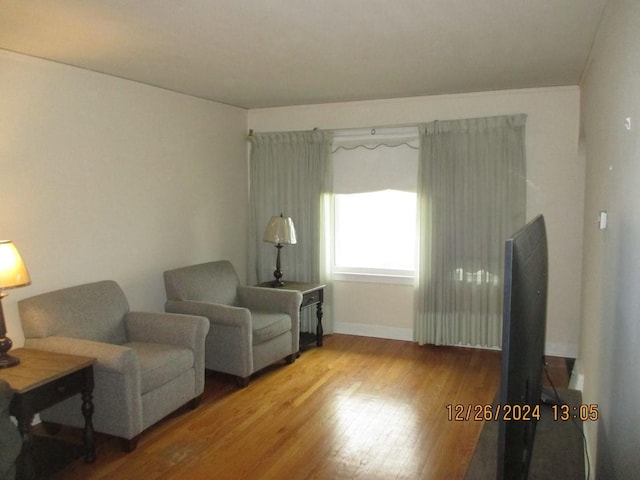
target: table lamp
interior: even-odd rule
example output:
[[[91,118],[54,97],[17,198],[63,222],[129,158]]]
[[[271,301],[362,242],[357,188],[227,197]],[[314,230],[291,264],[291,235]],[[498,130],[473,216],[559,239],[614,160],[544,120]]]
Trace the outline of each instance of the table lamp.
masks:
[[[19,364],[19,359],[11,356],[7,352],[12,348],[12,342],[10,338],[6,336],[6,330],[5,319],[2,304],[2,299],[7,295],[3,290],[29,285],[31,281],[27,270],[17,249],[12,241],[2,240],[0,243],[0,368],[7,368]]]
[[[296,244],[296,235],[294,225],[292,219],[288,217],[284,218],[282,214],[279,216],[272,216],[265,231],[263,239],[266,242],[274,243],[277,250],[276,267],[274,273],[275,280],[270,284],[274,287],[281,287],[285,284],[281,279],[283,275],[281,270],[280,261],[280,251],[284,244]]]

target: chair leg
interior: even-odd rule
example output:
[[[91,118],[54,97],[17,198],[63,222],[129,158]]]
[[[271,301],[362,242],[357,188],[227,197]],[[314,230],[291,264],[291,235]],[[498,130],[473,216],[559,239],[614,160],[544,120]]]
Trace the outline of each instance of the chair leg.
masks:
[[[203,394],[200,395],[192,399],[189,403],[189,409],[194,410],[200,405]]]
[[[250,380],[250,376],[244,377],[240,377],[238,376],[234,378],[236,378],[236,382],[239,387],[242,388],[246,388],[249,384]]]
[[[129,453],[133,452],[137,447],[139,436],[137,436],[130,439],[121,439],[121,447],[123,452]]]
[[[286,357],[286,363],[290,365],[294,363],[297,356],[297,354],[291,354]]]

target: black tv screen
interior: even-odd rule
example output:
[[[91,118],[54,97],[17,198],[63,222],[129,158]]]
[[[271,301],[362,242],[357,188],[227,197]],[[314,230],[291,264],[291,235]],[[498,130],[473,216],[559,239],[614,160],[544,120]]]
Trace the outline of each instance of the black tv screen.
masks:
[[[540,214],[505,242],[504,288],[501,378],[498,403],[505,413],[505,408],[512,411],[511,416],[502,415],[499,420],[497,479],[502,480],[526,479],[530,464],[542,390],[542,378],[544,366],[548,277],[548,254],[545,221]]]

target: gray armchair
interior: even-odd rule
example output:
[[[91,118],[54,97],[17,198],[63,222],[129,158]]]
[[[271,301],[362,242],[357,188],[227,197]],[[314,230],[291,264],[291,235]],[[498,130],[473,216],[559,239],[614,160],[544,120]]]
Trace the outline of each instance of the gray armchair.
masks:
[[[206,316],[210,322],[210,328],[205,345],[205,361],[207,369],[223,372],[236,376],[241,387],[248,384],[251,374],[285,358],[289,364],[294,362],[299,348],[299,312],[302,299],[301,293],[287,290],[242,286],[232,265],[226,260],[184,267],[164,272],[164,279],[167,296],[165,311]]]
[[[93,423],[96,431],[122,438],[124,451],[132,451],[136,447],[139,434],[147,428],[178,408],[188,403],[195,408],[204,389],[204,341],[209,327],[207,318],[163,313],[131,312],[124,293],[115,281],[102,281],[58,290],[19,301],[19,310],[25,336],[25,347],[43,350],[94,357],[98,360],[94,367],[94,408]],[[81,400],[78,395],[40,413],[42,420],[49,423],[82,427],[85,421],[81,413]]]

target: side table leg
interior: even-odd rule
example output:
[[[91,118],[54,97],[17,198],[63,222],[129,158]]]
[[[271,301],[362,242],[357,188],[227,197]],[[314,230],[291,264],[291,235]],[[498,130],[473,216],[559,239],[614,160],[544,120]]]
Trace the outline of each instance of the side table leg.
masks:
[[[87,374],[87,377],[85,381],[86,385],[81,391],[82,403],[82,413],[85,419],[85,424],[83,433],[84,453],[85,463],[92,463],[96,460],[95,443],[94,431],[92,421],[92,416],[94,411],[94,407],[92,399],[93,385],[93,373],[91,368],[91,372]]]
[[[318,347],[323,346],[323,328],[322,324],[323,312],[323,305],[322,301],[317,304],[317,319],[316,338],[316,342]]]

